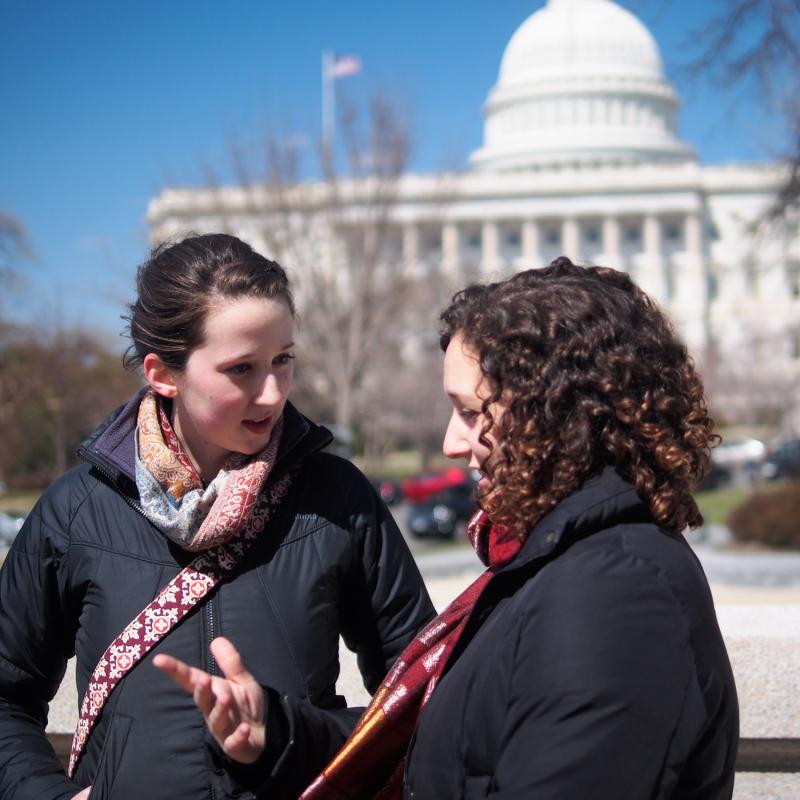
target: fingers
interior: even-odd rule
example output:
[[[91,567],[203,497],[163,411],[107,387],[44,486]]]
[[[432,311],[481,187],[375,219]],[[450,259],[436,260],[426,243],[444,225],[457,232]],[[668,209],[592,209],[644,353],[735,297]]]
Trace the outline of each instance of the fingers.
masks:
[[[239,653],[231,642],[223,637],[218,637],[211,642],[210,648],[213,655],[226,678],[240,683],[245,680],[253,680],[251,675],[245,666]]]
[[[202,670],[189,666],[182,661],[166,654],[157,654],[153,660],[154,666],[166,674],[191,695],[205,719],[210,732],[228,755],[241,763],[253,763],[264,749],[266,737],[263,719],[263,691],[246,668],[236,648],[226,639],[220,637],[211,642],[211,651],[225,678],[211,676]]]
[[[226,680],[216,680],[213,686],[212,704],[208,712],[204,711],[209,729],[220,744],[231,734],[236,727],[241,717],[234,703],[234,698]]]
[[[221,742],[224,752],[231,758],[245,764],[254,762],[259,756],[264,746],[257,747],[251,740],[251,726],[243,722],[237,726],[235,730]]]
[[[196,704],[204,716],[208,718],[215,705],[215,698],[213,688],[213,680],[210,675],[199,670],[196,670],[197,675],[193,676],[194,684],[193,698]]]
[[[211,677],[202,670],[190,666],[175,657],[164,654],[158,654],[153,659],[153,665],[170,677],[186,691],[194,696],[197,689],[201,688],[201,696],[205,698],[206,690],[210,691]]]

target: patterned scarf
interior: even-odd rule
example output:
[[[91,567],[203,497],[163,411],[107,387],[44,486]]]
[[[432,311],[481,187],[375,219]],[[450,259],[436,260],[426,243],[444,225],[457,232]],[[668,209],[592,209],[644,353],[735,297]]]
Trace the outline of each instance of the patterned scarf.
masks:
[[[331,762],[301,796],[300,800],[341,800],[345,798],[378,798],[382,800],[394,800],[401,797],[405,754],[421,711],[434,690],[466,624],[472,609],[496,571],[514,558],[524,541],[501,526],[493,525],[484,511],[479,510],[469,523],[467,531],[474,548],[488,569],[417,635],[400,656],[380,686],[349,739]]]
[[[121,680],[228,576],[267,525],[288,492],[292,480],[287,473],[267,487],[266,483],[274,464],[282,429],[282,419],[277,425],[267,446],[256,456],[233,455],[206,491],[153,392],[147,392],[140,405],[137,430],[137,484],[146,516],[167,531],[170,538],[188,550],[202,552],[159,591],[153,601],[131,620],[106,649],[94,669],[84,694],[71,750],[68,775],[73,776],[91,733],[109,697]]]
[[[142,507],[147,517],[174,542],[184,549],[193,552],[203,551],[229,540],[251,519],[257,499],[274,463],[281,437],[283,422],[280,418],[266,447],[254,457],[233,452],[214,479],[205,489],[197,472],[174,431],[162,404],[151,390],[145,394],[139,407],[136,437],[136,481]]]

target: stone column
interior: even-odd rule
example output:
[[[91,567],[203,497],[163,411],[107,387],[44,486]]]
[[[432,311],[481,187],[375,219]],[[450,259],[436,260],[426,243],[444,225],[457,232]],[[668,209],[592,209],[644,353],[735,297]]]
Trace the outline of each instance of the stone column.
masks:
[[[566,217],[562,223],[562,253],[574,261],[580,259],[581,255],[580,250],[579,228],[577,220],[572,217]]]
[[[702,226],[700,216],[697,212],[688,213],[685,220],[685,236],[686,250],[690,257],[698,258],[702,257]]]
[[[409,275],[415,275],[419,270],[419,230],[416,224],[412,223],[407,223],[403,228],[403,254],[404,268]]]
[[[499,245],[498,226],[496,222],[492,221],[485,221],[482,226],[482,230],[481,243],[482,247],[481,262],[481,267],[483,275],[496,277],[499,270]]]
[[[537,220],[524,220],[522,227],[522,253],[526,268],[537,267],[540,265],[540,253],[539,226]]]
[[[685,256],[681,269],[673,278],[675,289],[674,303],[680,322],[679,327],[684,338],[691,351],[701,353],[707,343],[707,306],[708,300],[706,268],[703,240],[703,225],[701,216],[698,211],[688,213],[685,219],[684,238],[686,249]]]
[[[649,213],[644,220],[643,233],[645,262],[639,274],[637,281],[641,288],[661,305],[672,299],[667,297],[667,283],[665,273],[665,265],[662,251],[661,230],[661,223],[659,217]]]
[[[620,240],[621,228],[619,219],[616,217],[609,216],[603,219],[603,255],[607,265],[616,269],[625,269],[621,259]]]
[[[680,286],[676,285],[676,297],[682,303],[700,308],[704,307],[707,300],[707,287],[705,277],[705,261],[703,247],[703,239],[702,220],[699,212],[691,212],[686,216],[684,237],[686,248],[686,255],[685,266],[680,277]]]
[[[452,278],[457,278],[459,267],[459,230],[457,225],[453,222],[448,222],[444,224],[442,231],[442,271]]]

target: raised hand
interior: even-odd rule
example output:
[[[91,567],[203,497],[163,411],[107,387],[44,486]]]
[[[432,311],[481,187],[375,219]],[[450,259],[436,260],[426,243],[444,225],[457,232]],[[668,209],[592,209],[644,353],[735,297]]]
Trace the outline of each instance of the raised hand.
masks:
[[[218,636],[210,645],[211,652],[225,677],[212,676],[202,670],[192,667],[169,655],[159,654],[154,657],[153,664],[176,681],[180,686],[193,696],[195,703],[201,711],[212,735],[227,756],[241,763],[253,763],[264,750],[266,739],[264,713],[264,691],[245,667],[237,650],[227,639]]]

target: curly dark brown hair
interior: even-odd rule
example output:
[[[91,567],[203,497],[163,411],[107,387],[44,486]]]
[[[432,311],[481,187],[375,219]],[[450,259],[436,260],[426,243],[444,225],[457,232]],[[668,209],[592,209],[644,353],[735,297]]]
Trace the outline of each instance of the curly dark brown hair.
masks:
[[[479,498],[495,521],[522,532],[529,530],[545,513],[608,464],[631,480],[659,524],[678,531],[703,524],[701,515],[691,493],[708,470],[710,449],[719,442],[707,409],[703,386],[690,357],[667,318],[625,273],[607,268],[577,266],[562,256],[545,268],[521,272],[502,282],[471,286],[457,293],[439,320],[442,350],[457,333],[475,353],[492,393],[483,401],[482,445],[493,447],[487,435],[492,430],[498,452],[486,469],[491,485]],[[490,410],[498,402],[503,410],[496,425]]]

